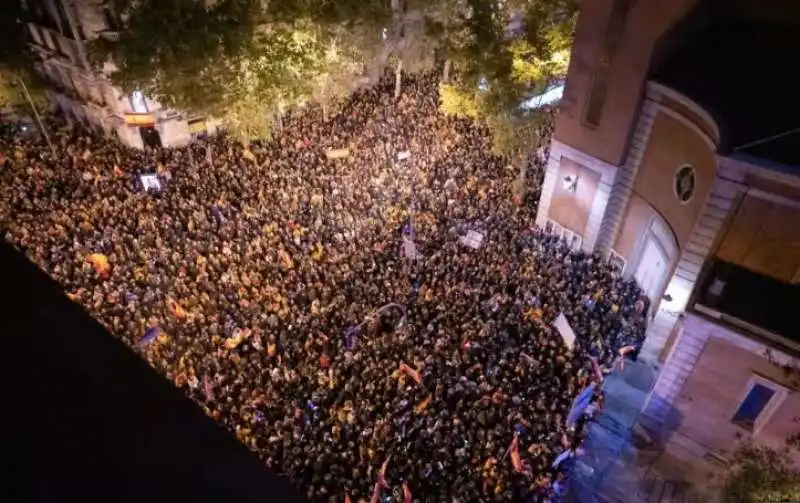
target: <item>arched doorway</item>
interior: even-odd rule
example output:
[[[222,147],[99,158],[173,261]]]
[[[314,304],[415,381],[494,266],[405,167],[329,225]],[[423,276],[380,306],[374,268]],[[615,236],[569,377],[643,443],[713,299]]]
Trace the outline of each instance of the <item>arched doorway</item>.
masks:
[[[637,242],[633,262],[635,266],[630,269],[632,276],[650,299],[653,307],[658,306],[674,264],[677,263],[679,249],[673,231],[660,215],[651,209],[651,214],[646,225]]]

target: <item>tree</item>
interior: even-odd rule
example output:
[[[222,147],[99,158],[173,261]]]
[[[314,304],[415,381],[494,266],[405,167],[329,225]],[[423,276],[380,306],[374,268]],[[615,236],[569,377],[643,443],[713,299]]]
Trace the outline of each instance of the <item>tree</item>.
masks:
[[[535,107],[521,106],[565,77],[576,10],[574,2],[563,0],[553,0],[534,2],[520,0],[498,3],[485,0],[468,0],[468,15],[460,21],[463,26],[458,27],[457,22],[440,25],[440,30],[459,35],[444,44],[459,76],[459,82],[440,88],[441,107],[442,113],[470,116],[483,122],[490,130],[493,140],[493,148],[497,153],[511,156],[513,162],[523,165],[523,153],[532,148],[538,140],[541,128],[551,117],[549,111],[542,112]]]
[[[791,453],[800,449],[800,427],[795,431],[791,433],[782,447],[777,449],[762,445],[757,445],[750,441],[743,443],[734,453],[731,464],[723,474],[720,486],[723,499],[726,503],[765,503],[779,501],[800,501],[800,466],[794,464]],[[767,349],[765,356],[770,362],[781,370],[788,385],[794,388],[800,387],[800,368],[795,365],[783,365],[775,361],[771,352]],[[800,418],[795,418],[795,422],[800,422]]]
[[[726,503],[766,503],[778,501],[800,501],[800,471],[792,462],[786,449],[777,450],[748,443],[740,447],[734,455],[732,464],[725,475],[722,490],[723,498]]]
[[[97,39],[92,48],[94,64],[107,68],[113,82],[127,91],[139,90],[168,107],[191,113],[214,116],[224,121],[230,131],[245,140],[269,135],[283,109],[314,99],[320,100],[326,108],[346,91],[359,72],[359,54],[343,50],[337,37],[348,23],[336,25],[333,21],[354,14],[345,4],[322,2],[270,2],[266,8],[257,0],[220,0],[214,3],[197,0],[118,0],[117,7],[122,14],[123,28],[118,37]],[[369,9],[380,2],[368,3],[358,16],[380,16]]]
[[[38,106],[44,105],[46,100],[43,90],[42,81],[34,69],[34,59],[26,43],[25,21],[27,16],[20,2],[10,2],[0,19],[0,30],[3,34],[4,40],[0,47],[0,109],[25,109],[30,107],[25,90],[26,86],[33,102]]]
[[[354,87],[354,83],[360,75],[362,67],[357,56],[345,54],[337,45],[336,41],[332,39],[324,53],[316,72],[316,78],[313,85],[312,97],[322,108],[324,120],[328,120],[330,114],[349,94]]]

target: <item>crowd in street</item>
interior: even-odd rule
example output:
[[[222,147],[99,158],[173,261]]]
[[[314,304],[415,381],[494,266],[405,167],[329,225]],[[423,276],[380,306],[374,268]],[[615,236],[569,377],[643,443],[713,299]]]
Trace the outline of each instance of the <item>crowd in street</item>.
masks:
[[[567,462],[553,463],[562,452],[576,452],[582,428],[567,428],[566,417],[575,396],[600,374],[591,361],[610,368],[622,349],[642,342],[648,302],[634,282],[622,278],[599,257],[574,249],[534,225],[550,125],[544,127],[524,170],[491,153],[488,131],[471,122],[438,113],[437,75],[406,76],[402,95],[396,100],[389,80],[357,93],[328,121],[313,107],[289,113],[272,140],[244,145],[221,133],[180,148],[133,150],[67,125],[51,131],[56,156],[39,139],[5,130],[0,145],[9,163],[0,162],[0,227],[6,238],[63,285],[65,293],[189,395],[278,472],[289,477],[310,501],[555,502],[563,491]],[[552,323],[563,312],[577,337],[571,350]],[[161,187],[144,188],[140,175],[155,173]]]

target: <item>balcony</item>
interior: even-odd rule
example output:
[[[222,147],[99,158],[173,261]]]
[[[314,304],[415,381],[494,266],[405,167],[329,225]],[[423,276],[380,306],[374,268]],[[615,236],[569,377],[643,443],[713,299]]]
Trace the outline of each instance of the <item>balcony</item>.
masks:
[[[760,336],[764,336],[776,342],[800,347],[800,324],[797,320],[797,310],[800,305],[800,284],[789,284],[748,270],[716,258],[708,266],[697,286],[694,308],[701,313],[728,324],[743,328]],[[775,340],[774,335],[780,336]]]

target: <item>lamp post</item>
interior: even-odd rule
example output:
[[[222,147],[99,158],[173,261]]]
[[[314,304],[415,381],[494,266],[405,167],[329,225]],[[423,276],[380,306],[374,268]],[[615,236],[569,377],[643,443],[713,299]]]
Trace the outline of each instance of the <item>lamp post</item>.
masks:
[[[40,129],[54,157],[55,157],[56,153],[55,149],[45,128],[42,122],[39,114],[37,109],[27,88],[22,78],[16,75],[16,79],[20,84],[24,92],[25,96],[31,107]]]

